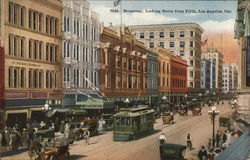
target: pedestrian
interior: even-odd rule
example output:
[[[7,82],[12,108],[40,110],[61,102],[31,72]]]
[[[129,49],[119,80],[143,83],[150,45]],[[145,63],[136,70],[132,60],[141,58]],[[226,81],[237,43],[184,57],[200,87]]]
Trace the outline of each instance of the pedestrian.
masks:
[[[211,138],[209,138],[208,143],[208,149],[210,149],[212,145],[212,141]]]
[[[17,136],[15,132],[16,131],[12,131],[10,135],[10,137],[9,146],[10,146],[12,150],[17,150],[18,147],[17,142]]]
[[[63,134],[65,130],[65,125],[64,121],[62,121],[60,127],[60,133],[62,133]]]
[[[186,138],[187,146],[188,147],[191,149],[192,149],[192,139],[190,134],[189,132]]]
[[[90,132],[88,127],[87,129],[84,133],[85,144],[88,144],[89,146],[90,142],[90,137],[89,139],[90,135]]]
[[[200,152],[199,150],[198,156],[199,160],[205,160],[207,157],[207,152],[204,146],[202,146]]]
[[[207,160],[214,160],[215,154],[214,155],[214,150],[215,149],[211,148],[207,156]]]
[[[226,142],[228,145],[231,143],[231,132],[228,130],[226,134],[227,139]]]
[[[160,144],[165,144],[167,139],[166,138],[164,133],[163,133],[159,136],[159,140]]]
[[[27,128],[24,128],[22,134],[22,143],[23,147],[27,147],[28,145],[28,133],[26,129]]]
[[[222,140],[224,144],[225,143],[227,139],[226,132],[227,131],[225,131],[222,136]]]
[[[2,142],[3,136],[2,131],[0,129],[0,150],[2,146]]]
[[[10,146],[9,147],[10,135],[10,128],[5,127],[4,133],[5,131],[5,137],[6,147],[9,148]]]
[[[220,134],[219,130],[217,130],[216,137],[216,146],[219,147],[220,138]]]

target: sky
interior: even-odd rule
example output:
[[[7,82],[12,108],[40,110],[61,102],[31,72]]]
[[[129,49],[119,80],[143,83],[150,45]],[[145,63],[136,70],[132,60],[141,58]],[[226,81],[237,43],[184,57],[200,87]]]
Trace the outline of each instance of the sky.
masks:
[[[204,30],[202,39],[209,39],[208,43],[212,43],[212,41],[218,41],[218,36],[220,40],[218,47],[224,51],[226,61],[231,61],[237,59],[236,55],[237,49],[234,47],[237,47],[237,41],[233,39],[233,33],[236,14],[237,6],[237,1],[233,0],[219,1],[208,1],[196,0],[184,1],[164,0],[158,1],[126,0],[122,0],[118,6],[114,7],[113,4],[113,0],[106,1],[102,0],[91,0],[90,5],[91,9],[98,13],[100,18],[100,21],[104,23],[105,26],[108,26],[110,22],[114,25],[120,24],[120,12],[114,12],[110,11],[112,10],[120,9],[122,5],[122,10],[143,10],[139,13],[133,13],[123,12],[122,15],[123,24],[126,25],[158,24],[175,23],[182,23],[189,22],[198,23]],[[221,44],[221,36],[222,34],[222,42],[228,43],[228,41],[232,42],[231,48],[223,48]],[[159,13],[146,13],[146,10],[156,10],[161,12]],[[163,13],[162,10],[169,10],[171,13]],[[186,12],[186,10],[195,11],[194,13],[190,12]],[[215,12],[206,13],[208,10]],[[205,11],[205,13],[198,12],[200,11]],[[180,12],[184,10],[184,13]]]

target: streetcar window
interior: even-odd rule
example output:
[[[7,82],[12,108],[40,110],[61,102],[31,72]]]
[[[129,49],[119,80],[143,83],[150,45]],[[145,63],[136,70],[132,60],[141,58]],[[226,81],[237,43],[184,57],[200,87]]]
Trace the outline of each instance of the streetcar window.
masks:
[[[127,125],[126,124],[126,122],[124,117],[121,117],[121,126]]]
[[[120,123],[120,118],[116,118],[115,121],[115,123],[118,127]]]
[[[130,126],[130,118],[127,118],[126,121],[127,122],[126,125],[129,126]]]

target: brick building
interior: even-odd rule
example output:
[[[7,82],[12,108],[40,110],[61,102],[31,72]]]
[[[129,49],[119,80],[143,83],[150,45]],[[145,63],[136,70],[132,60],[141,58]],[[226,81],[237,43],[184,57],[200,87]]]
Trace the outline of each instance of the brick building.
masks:
[[[113,101],[120,107],[126,105],[130,106],[141,102],[145,103],[148,100],[146,96],[147,86],[147,57],[146,48],[143,43],[136,40],[134,35],[128,27],[120,26],[109,29],[111,28],[102,27],[101,31],[100,42],[101,47],[100,50],[100,61],[101,65],[100,74],[100,88],[103,95],[104,96]],[[126,104],[124,102],[128,97],[130,103]]]
[[[170,81],[171,63],[170,65],[171,57],[170,59],[171,55],[170,52],[166,49],[161,47],[157,47],[155,50],[158,55],[159,55],[158,60],[159,67],[158,68],[158,87],[159,101],[163,100],[163,96],[164,97],[168,98],[165,100],[170,101],[171,92],[170,89]]]
[[[170,84],[171,98],[171,102],[178,102],[184,100],[186,94],[188,90],[187,83],[187,70],[188,64],[187,66],[187,61],[178,56],[171,55],[171,59],[170,64],[171,68],[170,75],[171,73],[170,80]]]

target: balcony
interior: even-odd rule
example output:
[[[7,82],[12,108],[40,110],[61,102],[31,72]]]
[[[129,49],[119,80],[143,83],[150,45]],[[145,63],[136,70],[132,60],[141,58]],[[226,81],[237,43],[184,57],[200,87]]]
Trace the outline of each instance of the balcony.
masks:
[[[71,88],[70,83],[71,82],[68,81],[64,82],[64,87],[68,89],[69,88]]]
[[[69,64],[71,64],[71,58],[69,57],[65,57],[64,59],[64,63]]]

